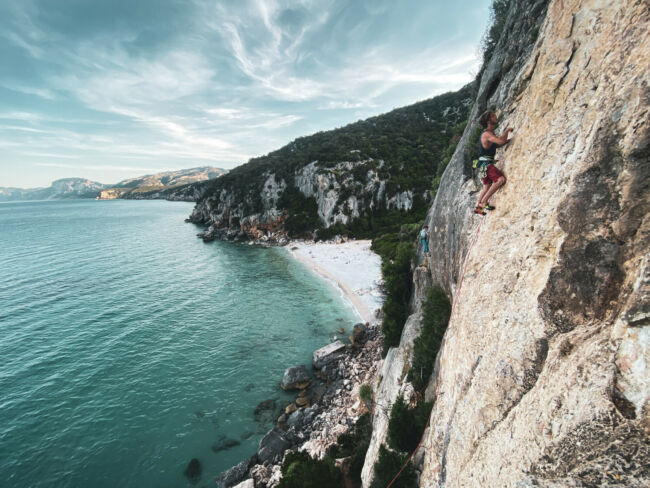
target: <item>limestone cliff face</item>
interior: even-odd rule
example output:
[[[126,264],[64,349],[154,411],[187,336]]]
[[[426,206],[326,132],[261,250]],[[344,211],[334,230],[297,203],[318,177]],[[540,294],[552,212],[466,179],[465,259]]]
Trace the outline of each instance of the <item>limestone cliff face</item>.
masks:
[[[283,223],[286,217],[282,211],[277,208],[277,202],[287,185],[284,179],[277,180],[274,173],[266,173],[261,193],[242,197],[225,188],[196,205],[190,217],[191,222],[207,224],[208,228],[202,234],[205,240],[210,240],[216,238],[244,239],[250,237],[257,239],[274,235],[274,239],[280,241],[287,237],[283,229]],[[261,207],[261,211],[251,211],[251,208]],[[261,200],[255,203],[252,198]]]
[[[387,209],[411,210],[414,201],[413,192],[409,190],[396,192],[389,196],[386,195],[386,180],[380,177],[379,173],[384,161],[361,160],[340,162],[331,166],[319,166],[316,160],[295,171],[292,184],[305,197],[315,199],[318,217],[324,228],[338,223],[347,224],[364,212],[380,206]],[[285,242],[287,235],[283,225],[288,213],[277,204],[289,184],[282,178],[278,178],[275,173],[267,172],[260,189],[242,196],[231,188],[223,188],[197,204],[190,218],[192,222],[207,224],[209,228],[202,234],[205,238],[256,239]],[[355,178],[354,169],[367,166],[372,166],[359,178]]]
[[[533,2],[513,0],[503,35],[482,77],[471,120],[491,105],[500,109],[500,130],[513,126],[515,138],[496,154],[509,183],[491,200],[497,209],[484,218],[471,213],[481,185],[472,175],[476,122],[469,124],[441,181],[440,188],[427,218],[431,231],[432,260],[427,263],[427,279],[419,267],[415,277],[414,313],[406,324],[400,347],[387,356],[375,391],[386,409],[407,386],[404,382],[423,289],[431,283],[442,285],[456,304],[426,397],[435,401],[422,452],[415,458],[422,487],[525,487],[650,486],[650,253],[650,88],[650,15],[647,1],[558,0]],[[373,437],[363,470],[363,487],[370,486],[377,450],[386,433],[386,417],[376,410]]]
[[[445,174],[428,217],[433,259],[429,264],[430,281],[442,285],[456,302],[440,356],[439,366],[427,390],[435,402],[425,441],[420,487],[575,486],[649,486],[650,445],[650,253],[650,135],[649,120],[650,12],[645,1],[555,0],[548,3],[513,1],[505,31],[482,78],[472,120],[490,105],[501,109],[500,127],[513,126],[515,138],[496,155],[509,183],[492,200],[498,209],[484,218],[470,213],[480,188],[470,174],[466,152],[473,154],[475,148],[466,146],[476,127],[470,123]],[[513,56],[515,34],[527,12],[538,7],[543,21],[535,44]],[[467,266],[461,290],[459,286],[466,260]],[[467,254],[474,235],[477,243]]]
[[[459,139],[473,99],[473,85],[468,85],[455,92],[447,93],[339,128],[299,138],[266,155],[257,157],[210,182],[196,185],[201,195],[189,221],[208,226],[203,238],[256,239],[282,242],[289,231],[293,236],[307,237],[321,231],[321,236],[331,235],[347,225],[358,229],[380,225],[398,210],[424,215],[430,202],[431,179],[438,173],[440,163]]]
[[[370,161],[341,162],[331,167],[320,168],[315,161],[303,168],[296,174],[295,183],[303,195],[315,198],[318,206],[318,215],[327,228],[336,223],[348,224],[351,220],[360,216],[363,211],[375,208],[380,205],[387,209],[411,210],[413,203],[413,192],[409,190],[397,192],[386,199],[386,180],[381,178],[379,173],[384,163],[381,159],[375,168],[368,169],[363,176],[363,181],[357,181],[353,174],[353,170],[368,163]]]

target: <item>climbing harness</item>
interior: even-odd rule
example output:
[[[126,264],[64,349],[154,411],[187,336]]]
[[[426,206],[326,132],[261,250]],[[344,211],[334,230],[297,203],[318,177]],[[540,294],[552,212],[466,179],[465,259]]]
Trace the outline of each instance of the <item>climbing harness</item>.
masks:
[[[450,314],[449,323],[451,323],[454,313],[456,305],[459,299],[465,274],[471,253],[471,252],[478,237],[483,223],[483,219],[481,219],[467,253],[461,277],[456,295],[452,305],[452,309]],[[426,430],[426,426],[425,429],[416,448],[386,488],[390,488],[414,456],[415,454],[421,446]],[[436,398],[439,398],[440,380],[440,376],[441,372],[440,370],[436,390]],[[433,409],[433,407],[430,412],[425,425],[428,427]],[[446,335],[445,333],[440,349],[442,350],[446,341]]]
[[[489,164],[494,163],[494,158],[490,156],[482,156],[477,159],[473,161],[473,168],[478,170],[478,176],[481,180],[487,176],[487,169]]]

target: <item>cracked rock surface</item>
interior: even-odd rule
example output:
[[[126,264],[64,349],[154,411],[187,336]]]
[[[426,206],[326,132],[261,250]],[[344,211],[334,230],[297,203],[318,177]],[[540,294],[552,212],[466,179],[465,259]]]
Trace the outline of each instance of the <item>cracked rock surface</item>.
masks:
[[[650,486],[650,321],[648,293],[650,285],[648,244],[650,240],[650,137],[649,120],[650,12],[646,1],[563,0],[528,2],[515,0],[506,22],[506,30],[482,79],[472,120],[490,105],[501,109],[499,132],[507,126],[514,127],[514,139],[496,155],[509,182],[492,199],[498,209],[484,218],[473,252],[467,252],[482,217],[470,213],[480,188],[469,173],[464,152],[475,125],[470,123],[443,178],[428,218],[433,259],[428,264],[433,283],[440,284],[457,302],[442,348],[438,372],[429,385],[436,399],[425,443],[425,456],[420,487],[541,486]],[[517,36],[531,11],[540,7],[542,11],[536,39],[527,49]],[[460,296],[457,291],[467,256],[467,268]],[[507,55],[520,48],[517,58]]]

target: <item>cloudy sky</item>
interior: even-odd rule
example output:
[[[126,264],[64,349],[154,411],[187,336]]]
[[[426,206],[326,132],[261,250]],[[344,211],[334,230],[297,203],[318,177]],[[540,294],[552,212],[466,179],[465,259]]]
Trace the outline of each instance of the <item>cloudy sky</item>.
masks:
[[[487,23],[490,0],[213,0],[0,0],[0,186],[32,187],[47,186],[57,178],[76,176],[107,183],[152,172],[208,165],[231,168],[284,145],[296,137],[331,129],[457,88],[470,81],[478,69],[478,45]]]

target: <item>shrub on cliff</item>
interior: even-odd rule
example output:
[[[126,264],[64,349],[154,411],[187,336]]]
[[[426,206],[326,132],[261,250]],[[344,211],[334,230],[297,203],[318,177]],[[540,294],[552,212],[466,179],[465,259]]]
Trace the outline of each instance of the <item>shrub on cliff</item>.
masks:
[[[483,55],[481,71],[476,79],[480,79],[480,76],[490,60],[495,48],[499,41],[504,30],[505,22],[508,10],[510,6],[511,0],[494,0],[490,9],[490,23],[483,37],[481,44]]]
[[[278,208],[288,211],[288,217],[285,223],[285,228],[290,235],[296,237],[303,237],[317,229],[322,225],[318,215],[317,203],[314,197],[305,197],[296,187],[290,186],[283,191],[277,203]]]
[[[415,450],[420,440],[425,429],[428,416],[433,404],[432,402],[421,402],[415,407],[410,410],[400,395],[391,408],[391,413],[389,423],[387,440],[390,447],[396,450],[410,453]]]
[[[385,488],[392,481],[408,458],[409,454],[400,453],[387,449],[384,444],[380,447],[378,459],[374,466],[374,478],[370,488]],[[414,488],[417,486],[416,481],[416,477],[412,463],[409,463],[394,482],[391,488]]]
[[[468,120],[466,120],[454,126],[451,130],[452,135],[450,139],[447,147],[441,154],[440,160],[434,177],[432,181],[431,196],[432,200],[434,198],[438,190],[442,176],[454,153],[457,145],[462,135],[467,124]]]
[[[333,459],[351,456],[349,474],[353,481],[361,482],[361,472],[372,433],[372,420],[369,413],[364,413],[356,423],[353,432],[340,435],[337,440],[337,443],[328,448],[326,457]]]
[[[429,378],[432,374],[435,362],[451,313],[451,304],[443,290],[438,285],[428,289],[423,309],[422,327],[420,335],[414,342],[414,357],[412,367],[409,371],[408,378],[413,384],[416,390],[420,391],[426,388]]]
[[[387,353],[389,347],[398,346],[405,321],[408,315],[408,308],[411,292],[412,279],[411,264],[414,254],[412,242],[401,242],[396,246],[395,258],[391,260],[384,260],[382,264],[382,271],[387,297],[382,309],[384,314],[382,329],[384,335],[383,352]]]
[[[370,385],[366,384],[362,384],[360,387],[359,392],[360,399],[364,402],[364,404],[368,405],[372,404],[373,400],[373,393],[372,388]]]
[[[335,467],[332,458],[327,458],[322,461],[313,459],[305,452],[297,452],[293,451],[286,454],[281,470],[283,476],[277,488],[330,488],[343,487],[342,480],[342,473]]]

